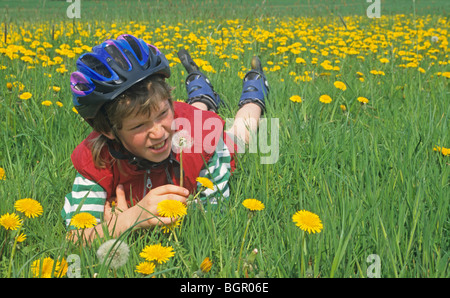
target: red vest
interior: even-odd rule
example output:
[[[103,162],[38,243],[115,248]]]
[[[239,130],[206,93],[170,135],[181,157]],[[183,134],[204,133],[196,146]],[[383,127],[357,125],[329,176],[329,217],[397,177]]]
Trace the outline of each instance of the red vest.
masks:
[[[125,160],[117,160],[111,156],[107,147],[102,148],[101,155],[107,162],[105,168],[97,168],[94,164],[89,141],[98,136],[98,132],[94,131],[74,149],[71,158],[75,169],[84,177],[101,185],[107,193],[107,198],[114,197],[116,186],[123,183],[128,203],[132,197],[134,204],[143,198],[144,194],[148,192],[147,183],[150,178],[153,188],[164,185],[169,183],[166,172],[166,166],[152,169],[149,174],[147,170],[138,170],[136,166],[130,164]],[[234,153],[236,149],[235,145],[226,136],[223,129],[224,121],[214,112],[200,110],[188,104],[180,102],[174,102],[174,118],[177,123],[184,123],[183,129],[189,131],[193,139],[193,145],[189,151],[183,150],[184,187],[188,189],[191,193],[195,193],[197,189],[196,179],[205,165],[213,155],[218,140],[222,136],[231,153],[231,171],[235,169]],[[174,184],[179,185],[179,174],[174,172],[173,166],[169,165],[167,170]],[[180,157],[178,152],[174,158],[179,161]],[[180,127],[175,127],[177,131]]]

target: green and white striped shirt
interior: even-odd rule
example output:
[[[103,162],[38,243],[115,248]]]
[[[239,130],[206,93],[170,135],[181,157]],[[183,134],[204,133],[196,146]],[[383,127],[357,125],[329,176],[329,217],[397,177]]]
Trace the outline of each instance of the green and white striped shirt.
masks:
[[[107,192],[98,184],[91,180],[87,179],[77,172],[71,192],[65,196],[65,202],[61,214],[68,229],[74,229],[70,224],[71,218],[76,214],[80,212],[86,212],[93,215],[99,224],[103,219],[104,209],[107,197]],[[206,167],[199,172],[199,177],[205,177],[211,180],[214,185],[214,190],[208,189],[201,191],[200,198],[204,204],[209,201],[210,205],[217,205],[219,200],[228,199],[230,192],[228,182],[231,175],[231,158],[230,151],[221,138],[212,157],[208,162]],[[201,185],[198,183],[198,190],[200,190]]]

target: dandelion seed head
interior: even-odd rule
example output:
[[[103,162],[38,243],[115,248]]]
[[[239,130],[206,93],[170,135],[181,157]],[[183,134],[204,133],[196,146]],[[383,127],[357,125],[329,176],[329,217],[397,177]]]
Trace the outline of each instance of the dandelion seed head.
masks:
[[[119,268],[126,264],[128,259],[130,250],[128,246],[125,242],[116,239],[112,239],[107,241],[100,246],[97,251],[97,255],[100,261],[105,264],[110,266],[110,268],[115,269]]]
[[[182,130],[175,132],[172,138],[172,149],[175,153],[179,153],[185,149],[191,148],[193,144],[193,140],[190,134],[187,130]]]

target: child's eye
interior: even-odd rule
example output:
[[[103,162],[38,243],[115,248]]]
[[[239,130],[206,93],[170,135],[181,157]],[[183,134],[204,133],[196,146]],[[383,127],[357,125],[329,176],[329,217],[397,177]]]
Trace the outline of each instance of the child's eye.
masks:
[[[167,108],[166,110],[165,110],[159,114],[159,116],[160,118],[165,116],[168,112]]]
[[[143,124],[139,124],[133,127],[132,128],[131,130],[134,130],[139,128],[143,126]]]

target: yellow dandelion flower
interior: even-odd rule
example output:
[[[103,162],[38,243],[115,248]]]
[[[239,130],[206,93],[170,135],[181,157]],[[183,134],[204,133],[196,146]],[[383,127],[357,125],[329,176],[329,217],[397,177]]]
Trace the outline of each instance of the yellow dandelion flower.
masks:
[[[161,228],[163,232],[164,233],[168,233],[170,232],[181,225],[181,221],[183,220],[177,220],[167,225],[162,225]]]
[[[52,86],[53,91],[56,92],[58,92],[62,89],[60,87],[56,86]]]
[[[367,104],[369,101],[367,98],[363,97],[358,97],[357,100],[363,104]]]
[[[252,211],[260,211],[264,209],[265,207],[265,205],[260,201],[256,199],[247,199],[243,201],[242,205],[246,208]]]
[[[31,218],[37,217],[43,213],[43,208],[41,204],[37,201],[33,199],[29,198],[24,198],[26,199],[21,199],[15,202],[14,206],[17,211],[24,213],[26,217]]]
[[[204,70],[205,72],[209,72],[216,73],[215,69],[210,65],[208,64],[209,65],[204,65],[201,67],[203,71]]]
[[[320,102],[327,104],[331,103],[332,101],[331,97],[328,95],[321,95],[319,98]]]
[[[147,246],[141,251],[140,256],[141,257],[148,261],[155,261],[160,264],[166,262],[170,259],[169,258],[173,257],[175,253],[172,246],[165,247],[160,244],[155,244],[157,245],[149,245]]]
[[[0,167],[0,180],[5,180],[5,170],[4,169]]]
[[[52,105],[52,102],[48,100],[44,100],[46,101],[42,101],[41,104],[45,106],[49,106]]]
[[[450,154],[450,148],[448,148],[436,146],[436,147],[433,148],[434,151],[438,151],[439,152],[443,155],[445,156],[449,156]]]
[[[18,97],[23,100],[27,100],[32,97],[32,94],[29,92],[25,92],[23,93]]]
[[[385,58],[382,58],[378,60],[382,63],[389,63],[389,59]]]
[[[159,215],[166,217],[170,217],[173,218],[178,217],[182,217],[187,214],[187,209],[185,205],[181,202],[176,200],[166,200],[159,202],[157,208]]]
[[[57,261],[56,264],[52,258],[48,257],[43,260],[36,260],[32,263],[31,268],[32,273],[34,277],[48,278],[55,277],[62,277],[67,274],[68,265],[64,258],[61,262]]]
[[[297,102],[301,103],[302,101],[301,97],[297,95],[294,95],[290,97],[290,100],[293,102]]]
[[[68,71],[65,67],[59,67],[61,68],[57,68],[56,71],[62,74]]]
[[[13,213],[9,214],[8,212],[0,217],[0,225],[2,226],[7,230],[17,230],[17,228],[19,228],[22,222],[22,221],[17,214]]]
[[[378,70],[371,70],[370,73],[374,75],[383,75],[383,76],[385,75],[384,71]]]
[[[295,62],[299,64],[306,64],[306,62],[303,58],[299,57],[297,57]]]
[[[63,105],[63,103],[59,101],[57,101],[56,104],[57,106],[62,107]]]
[[[78,114],[78,112],[76,108],[74,107],[72,107],[72,111],[77,114]]]
[[[210,257],[206,257],[202,262],[200,266],[201,271],[204,273],[206,273],[210,271],[212,266],[212,263],[210,259],[208,258]]]
[[[89,213],[83,212],[77,214],[73,216],[71,220],[70,225],[73,226],[78,229],[90,228],[94,227],[97,223],[97,221],[95,217],[91,214]]]
[[[336,81],[335,83],[334,81],[334,85],[336,88],[341,90],[344,91],[347,89],[346,84],[340,81]]]
[[[6,84],[7,89],[10,90],[13,88],[13,84],[9,82]]]
[[[17,236],[17,242],[22,242],[26,240],[26,234],[22,233],[21,234]]]
[[[149,262],[145,261],[146,262],[140,262],[136,267],[136,268],[135,272],[140,273],[145,275],[149,275],[153,273],[154,273],[155,268],[155,264],[153,262]]]
[[[296,212],[292,217],[293,222],[298,226],[301,230],[306,231],[309,233],[313,232],[314,233],[319,233],[323,228],[323,226],[319,217],[319,216],[311,212],[303,210]]]
[[[340,105],[340,109],[344,112],[348,110],[347,109],[345,105]]]
[[[214,186],[212,182],[208,178],[204,177],[200,177],[196,178],[196,181],[202,185],[204,187],[208,188],[212,190],[214,190]]]

